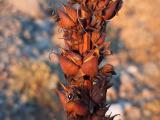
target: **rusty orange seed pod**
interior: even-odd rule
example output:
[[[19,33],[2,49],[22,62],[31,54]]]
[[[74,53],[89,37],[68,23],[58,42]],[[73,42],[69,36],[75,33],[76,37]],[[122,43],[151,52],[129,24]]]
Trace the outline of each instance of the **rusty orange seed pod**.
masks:
[[[58,14],[60,18],[59,22],[59,26],[61,26],[63,28],[70,28],[74,26],[75,26],[75,24],[70,18],[67,14],[60,10],[58,10]]]
[[[104,43],[106,36],[106,34],[104,32],[99,39],[98,39],[96,43],[99,47],[100,46]]]
[[[62,68],[63,72],[67,75],[71,75],[72,76],[76,75],[77,71],[78,73],[79,68],[76,64],[67,58],[63,56],[59,55],[58,56],[59,60],[61,68]]]
[[[83,61],[82,68],[81,66],[83,73],[84,71],[84,74],[88,75],[92,77],[93,77],[97,74],[98,68],[98,57],[95,52],[96,51],[91,51],[91,52],[87,54],[89,55],[86,55]]]
[[[107,9],[105,10],[103,18],[106,20],[112,19],[114,17],[121,7],[122,3],[122,0],[117,0],[113,2],[112,2],[109,4]]]
[[[92,35],[91,39],[93,43],[96,43],[100,37],[100,33],[97,31],[93,32],[92,31]]]
[[[67,86],[69,87],[65,87],[64,91],[57,91],[58,94],[60,98],[60,100],[66,112],[70,114],[68,115],[72,118],[74,118],[78,116],[87,116],[87,115],[89,112],[88,107],[85,102],[84,102],[80,99],[82,99],[82,97],[80,98],[76,98],[80,95],[78,94],[81,94],[81,91],[77,90],[79,91],[76,90],[80,88],[78,88],[73,86]]]
[[[67,53],[66,57],[71,60],[76,64],[79,66],[83,65],[82,64],[82,57],[78,54],[71,51],[67,51]]]
[[[96,57],[94,57],[88,61],[86,61],[83,63],[81,69],[82,67],[82,70],[85,74],[90,76],[93,77],[97,74],[98,66],[98,58]]]
[[[101,73],[105,75],[108,73],[114,73],[115,75],[115,72],[113,66],[109,64],[105,64],[99,71]]]
[[[70,6],[64,5],[63,6],[66,13],[74,22],[75,24],[77,21],[77,10]]]

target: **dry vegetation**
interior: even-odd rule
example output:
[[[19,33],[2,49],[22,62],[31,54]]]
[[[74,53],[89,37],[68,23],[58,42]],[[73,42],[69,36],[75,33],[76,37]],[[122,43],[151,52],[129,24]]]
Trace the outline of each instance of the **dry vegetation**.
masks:
[[[30,61],[22,60],[17,63],[11,66],[10,70],[12,74],[12,77],[14,80],[13,84],[10,85],[10,88],[14,91],[21,92],[19,93],[23,95],[22,99],[26,101],[27,103],[27,100],[35,100],[42,105],[46,105],[52,109],[54,110],[57,107],[53,101],[53,97],[50,91],[50,90],[52,87],[51,85],[55,84],[58,80],[58,76],[51,74],[51,71],[48,65],[43,62],[37,61],[32,62]]]

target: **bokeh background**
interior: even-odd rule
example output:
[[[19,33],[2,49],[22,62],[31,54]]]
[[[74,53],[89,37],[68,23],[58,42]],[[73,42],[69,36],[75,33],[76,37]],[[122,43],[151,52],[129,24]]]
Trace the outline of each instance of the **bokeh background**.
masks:
[[[57,9],[60,5],[58,1],[50,0],[0,0],[0,120],[65,120],[65,115],[56,94],[51,89],[55,88],[58,80],[64,81],[63,76],[58,64],[58,61],[54,55],[50,61],[49,54],[52,50],[58,51],[58,46],[63,46],[62,34],[62,30],[56,27],[54,20],[48,15],[47,8],[52,8]],[[108,90],[107,96],[108,102],[112,104],[109,112],[121,114],[115,119],[128,120],[160,120],[160,11],[160,1],[158,0],[150,1],[152,0],[125,0],[122,8],[118,15],[110,22],[107,29],[108,39],[112,41],[111,48],[114,54],[106,58],[106,61],[114,65],[117,73],[114,80],[114,86]]]

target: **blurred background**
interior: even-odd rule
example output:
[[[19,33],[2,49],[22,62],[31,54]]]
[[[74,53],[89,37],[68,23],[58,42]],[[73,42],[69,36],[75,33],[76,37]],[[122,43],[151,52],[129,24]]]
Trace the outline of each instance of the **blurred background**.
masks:
[[[47,12],[48,8],[52,8],[56,9],[61,5],[55,0],[0,0],[0,120],[65,120],[65,115],[56,94],[51,89],[56,87],[56,84],[58,80],[64,81],[64,79],[56,58],[49,60],[49,54],[52,50],[57,51],[57,46],[63,46],[62,34],[62,30],[56,27],[56,25]],[[107,93],[107,98],[109,103],[112,103],[110,110],[113,114],[120,114],[120,116],[115,119],[128,120],[160,120],[160,34],[159,30],[160,24],[160,1],[158,0],[150,1],[152,0],[125,0],[122,8],[118,15],[110,22],[107,29],[108,39],[112,41],[111,48],[114,54],[106,58],[106,61],[114,65],[117,73],[114,80],[114,87],[110,88]]]

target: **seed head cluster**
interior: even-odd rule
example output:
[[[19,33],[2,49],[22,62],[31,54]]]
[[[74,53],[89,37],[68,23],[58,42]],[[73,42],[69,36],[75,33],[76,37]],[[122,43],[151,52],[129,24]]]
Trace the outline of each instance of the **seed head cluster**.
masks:
[[[106,95],[107,89],[112,86],[111,80],[112,76],[116,74],[112,65],[106,63],[103,67],[99,67],[100,64],[104,59],[107,55],[111,55],[111,52],[109,48],[110,42],[106,41],[107,34],[106,33],[106,26],[109,20],[113,18],[117,13],[120,9],[122,5],[122,0],[69,0],[65,6],[61,1],[63,8],[56,11],[53,18],[55,19],[59,27],[63,29],[64,33],[63,37],[65,42],[65,47],[61,49],[61,53],[53,53],[58,56],[60,65],[63,72],[66,80],[68,84],[67,86],[61,85],[64,90],[57,90],[60,99],[65,111],[67,115],[68,120],[113,120],[114,116],[108,115],[110,116],[105,116],[106,111],[109,109],[109,105],[106,102]]]

